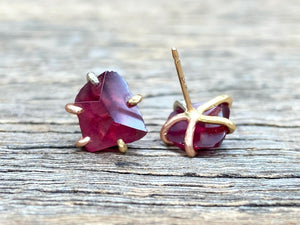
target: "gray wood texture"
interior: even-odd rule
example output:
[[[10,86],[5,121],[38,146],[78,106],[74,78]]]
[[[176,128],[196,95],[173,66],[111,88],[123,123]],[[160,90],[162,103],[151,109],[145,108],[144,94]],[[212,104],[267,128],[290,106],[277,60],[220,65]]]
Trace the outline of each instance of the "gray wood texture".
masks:
[[[89,1],[77,0],[71,1],[47,0],[41,1],[25,0],[1,0],[0,5],[0,225],[21,224],[296,224],[300,219],[300,165],[300,139],[300,2],[296,0],[285,1],[277,0],[256,1],[186,0],[161,1],[131,0]],[[89,153],[73,147],[80,134],[77,118],[65,112],[64,105],[73,101],[77,92],[85,81],[85,74],[89,71],[100,73],[106,70],[116,70],[126,79],[133,93],[142,93],[145,99],[139,105],[149,132],[145,138],[129,145],[129,150],[125,155],[115,152]],[[234,100],[231,117],[237,126],[236,132],[228,136],[221,147],[215,150],[204,151],[195,158],[187,158],[184,152],[174,147],[167,147],[159,140],[159,130],[171,111],[173,101],[182,97],[170,50],[173,45],[178,48],[190,93],[193,101],[205,101],[221,94],[230,94]]]

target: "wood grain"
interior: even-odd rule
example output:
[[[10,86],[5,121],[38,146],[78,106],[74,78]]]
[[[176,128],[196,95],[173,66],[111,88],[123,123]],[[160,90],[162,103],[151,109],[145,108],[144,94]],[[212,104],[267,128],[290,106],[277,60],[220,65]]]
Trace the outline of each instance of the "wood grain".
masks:
[[[300,219],[300,103],[300,23],[300,1],[224,1],[218,0],[206,1],[186,0],[162,1],[80,0],[68,1],[48,0],[40,1],[2,0],[0,7],[0,217],[0,225],[17,224],[281,224],[297,224]],[[64,112],[64,104],[73,101],[76,93],[85,82],[85,75],[89,70],[99,74],[105,70],[116,70],[126,79],[133,93],[144,95],[144,100],[139,105],[149,132],[143,139],[128,145],[129,149],[125,155],[112,151],[89,153],[74,147],[74,143],[80,136],[77,118]],[[215,150],[203,151],[195,158],[188,158],[182,150],[164,145],[159,139],[159,131],[172,109],[173,101],[182,97],[170,50],[173,45],[178,48],[192,101],[205,101],[221,94],[229,94],[234,100],[231,117],[237,126],[236,132],[228,136],[221,147]]]

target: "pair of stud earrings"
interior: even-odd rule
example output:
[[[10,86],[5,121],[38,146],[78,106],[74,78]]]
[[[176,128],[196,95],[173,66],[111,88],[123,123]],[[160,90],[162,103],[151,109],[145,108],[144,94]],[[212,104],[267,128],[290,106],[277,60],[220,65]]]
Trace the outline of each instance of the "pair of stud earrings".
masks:
[[[120,152],[124,153],[128,150],[126,143],[130,143],[140,139],[146,135],[147,131],[142,116],[136,105],[143,100],[141,95],[132,95],[125,80],[118,73],[111,71],[107,71],[97,76],[93,73],[87,73],[87,82],[80,90],[75,99],[75,103],[66,104],[65,108],[67,112],[74,114],[78,116],[82,137],[76,143],[76,147],[84,147],[87,151],[94,152],[117,146]],[[162,127],[160,133],[160,137],[163,142],[169,145],[175,145],[184,150],[189,157],[193,157],[197,154],[197,150],[218,147],[222,142],[226,135],[235,131],[235,124],[229,118],[230,111],[229,109],[232,103],[231,97],[227,95],[221,95],[203,104],[199,103],[192,104],[190,99],[185,80],[178,53],[176,48],[172,48],[172,54],[180,83],[185,102],[185,105],[177,100],[174,104],[174,110]]]

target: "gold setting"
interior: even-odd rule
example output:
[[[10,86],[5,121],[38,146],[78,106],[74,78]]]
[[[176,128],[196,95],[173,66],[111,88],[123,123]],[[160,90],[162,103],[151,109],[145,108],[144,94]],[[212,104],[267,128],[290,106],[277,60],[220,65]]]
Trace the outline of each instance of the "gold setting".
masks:
[[[226,95],[222,95],[218,96],[195,109],[192,105],[185,80],[178,53],[176,48],[172,48],[172,56],[173,56],[176,69],[184,98],[185,99],[186,107],[184,105],[177,101],[174,104],[174,109],[178,107],[183,108],[184,112],[176,115],[167,120],[161,129],[160,134],[161,140],[167,144],[172,145],[173,143],[167,140],[166,136],[170,128],[179,121],[186,120],[188,121],[188,125],[186,131],[184,140],[185,146],[185,151],[189,157],[194,157],[197,153],[193,146],[193,140],[195,128],[197,122],[202,122],[206,123],[223,125],[228,128],[228,133],[233,133],[235,129],[235,124],[230,120],[224,117],[212,116],[203,115],[204,112],[218,105],[223,103],[227,103],[230,108],[232,104],[231,96]]]

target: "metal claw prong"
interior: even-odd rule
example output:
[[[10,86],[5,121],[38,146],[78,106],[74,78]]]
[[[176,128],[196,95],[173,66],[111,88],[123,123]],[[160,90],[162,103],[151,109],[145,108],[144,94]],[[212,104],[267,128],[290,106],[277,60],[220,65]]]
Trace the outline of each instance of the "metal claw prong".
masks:
[[[118,148],[121,153],[125,153],[127,150],[127,146],[125,142],[121,139],[118,139],[117,142]]]
[[[77,115],[82,113],[83,111],[83,109],[82,108],[71,103],[69,103],[65,105],[65,109],[68,113],[75,114]]]
[[[92,83],[93,84],[98,84],[99,82],[99,81],[96,75],[94,75],[96,74],[92,72],[88,72],[86,76],[87,80],[88,81]]]
[[[76,145],[74,145],[78,148],[84,147],[86,145],[91,141],[91,138],[88,136],[84,137],[86,138],[80,138],[80,139],[76,141]]]
[[[141,102],[143,98],[143,96],[139,94],[133,96],[127,101],[128,105],[133,106],[134,106]]]

